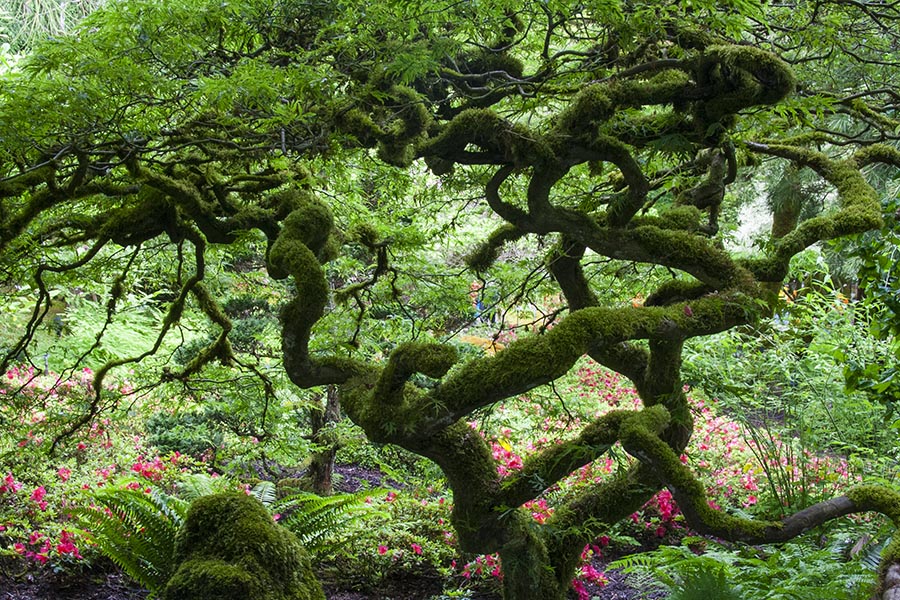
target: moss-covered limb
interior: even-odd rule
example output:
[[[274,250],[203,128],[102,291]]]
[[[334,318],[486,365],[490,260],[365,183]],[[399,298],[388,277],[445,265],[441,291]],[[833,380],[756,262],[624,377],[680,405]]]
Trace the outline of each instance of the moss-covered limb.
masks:
[[[706,143],[706,136],[701,134],[695,118],[691,115],[678,110],[659,109],[658,111],[648,114],[630,115],[626,118],[613,120],[603,128],[603,132],[607,135],[637,148],[643,148],[658,141],[663,138],[680,138],[696,144]]]
[[[3,179],[0,183],[0,197],[15,197],[20,195],[27,190],[31,190],[38,186],[47,185],[51,188],[55,188],[56,166],[51,162],[40,167],[31,169]]]
[[[526,195],[529,214],[533,219],[535,233],[548,233],[553,231],[553,218],[557,213],[550,201],[550,193],[554,185],[566,175],[568,168],[555,164],[547,164],[534,167],[526,191]]]
[[[613,227],[624,227],[641,208],[644,204],[649,188],[649,183],[640,166],[625,145],[612,137],[601,135],[596,135],[588,139],[576,138],[575,143],[568,148],[568,154],[577,155],[579,160],[603,161],[613,163],[621,172],[628,190],[626,194],[617,194],[607,211],[607,223]]]
[[[497,259],[503,246],[508,243],[514,242],[523,237],[525,233],[514,225],[508,224],[495,229],[487,239],[465,257],[465,261],[468,266],[476,272],[481,273],[489,269]]]
[[[434,461],[441,468],[454,494],[452,523],[458,535],[461,549],[468,552],[483,553],[495,552],[508,542],[509,530],[503,519],[503,512],[511,507],[499,507],[495,500],[500,489],[500,480],[490,447],[480,433],[461,420],[427,438],[417,439],[414,443],[400,444]]]
[[[683,302],[697,299],[714,291],[707,285],[701,282],[683,279],[670,279],[662,284],[654,291],[648,295],[644,303],[645,306],[664,306],[679,302]]]
[[[677,203],[690,205],[709,212],[709,223],[706,229],[707,234],[714,235],[718,230],[718,213],[725,194],[725,187],[728,176],[728,162],[723,152],[713,151],[708,160],[709,164],[706,176],[701,182],[694,187],[681,193],[676,200]]]
[[[522,515],[520,511],[513,511],[508,520],[516,519],[509,527],[519,533],[499,551],[503,569],[503,599],[508,600],[565,600],[571,579],[560,581],[552,567],[552,558],[542,535],[530,521],[530,515]]]
[[[439,378],[445,375],[458,359],[455,347],[445,344],[435,344],[408,342],[399,345],[391,354],[375,388],[373,401],[384,404],[396,404],[400,402],[403,388],[412,375],[420,373],[432,378]]]
[[[836,188],[841,204],[840,210],[833,215],[816,217],[803,222],[793,231],[776,242],[775,255],[780,261],[787,262],[796,254],[817,242],[876,229],[882,226],[881,207],[880,200],[877,193],[868,183],[853,159],[838,161],[831,161],[821,169],[820,174]]]
[[[694,422],[681,379],[681,369],[683,340],[665,340],[651,339],[649,343],[650,358],[644,381],[636,387],[646,407],[661,405],[667,409],[671,417],[670,423],[659,435],[662,440],[677,453],[681,453],[687,446],[693,431]]]
[[[693,71],[698,87],[707,90],[705,101],[696,103],[695,114],[702,123],[711,124],[720,122],[724,117],[735,114],[741,110],[755,105],[771,105],[777,103],[793,91],[795,80],[792,70],[786,63],[773,54],[752,46],[724,45],[706,47],[698,57]]]
[[[638,510],[661,488],[653,473],[646,465],[638,464],[593,486],[587,486],[575,496],[558,507],[545,523],[545,540],[555,576],[561,584],[569,585],[580,561],[580,555],[585,545],[591,542],[608,530],[609,526],[622,520]]]
[[[431,116],[425,105],[424,99],[413,89],[405,86],[394,84],[383,90],[379,90],[387,95],[386,99],[381,100],[382,107],[376,106],[376,114],[384,121],[376,132],[378,143],[378,156],[386,163],[400,167],[408,167],[416,157],[415,145],[423,139],[423,135],[431,121]]]
[[[755,317],[756,306],[752,298],[737,294],[713,294],[687,304],[677,304],[667,307],[626,307],[618,309],[591,307],[571,313],[545,334],[516,341],[497,354],[467,363],[444,380],[430,395],[434,408],[435,425],[440,426],[457,420],[475,409],[524,392],[558,378],[569,370],[578,358],[590,352],[598,352],[630,340],[657,338],[675,341],[718,332],[752,321]]]
[[[611,412],[594,420],[575,438],[549,447],[526,458],[521,469],[512,473],[502,480],[502,490],[498,497],[498,504],[504,506],[518,506],[536,497],[546,489],[581,467],[592,462],[609,450],[618,440],[620,426],[623,420],[635,416],[635,411],[620,410]]]
[[[248,206],[239,210],[233,214],[222,210],[221,203],[207,197],[211,192],[203,193],[188,176],[182,177],[162,173],[141,165],[136,161],[129,161],[129,172],[145,185],[161,192],[171,199],[171,204],[192,220],[203,233],[208,242],[216,244],[228,244],[234,241],[238,232],[254,229],[260,229],[272,237],[278,229],[272,211],[258,206]]]
[[[900,125],[900,119],[890,117],[889,115],[893,112],[882,107],[875,107],[871,106],[861,98],[855,98],[850,100],[845,100],[841,103],[850,114],[864,121],[871,126],[884,132],[895,132]]]
[[[900,150],[892,146],[884,144],[874,144],[866,147],[859,150],[854,154],[853,159],[860,168],[876,163],[882,163],[900,167]]]
[[[642,225],[633,229],[619,230],[600,230],[585,236],[576,236],[579,241],[600,254],[614,258],[667,266],[687,272],[714,289],[726,289],[730,287],[747,285],[751,275],[735,262],[727,252],[716,247],[709,239],[684,231],[664,229],[649,225]]]
[[[686,405],[681,382],[681,364],[684,338],[670,339],[650,338],[649,343],[649,361],[644,382],[641,386],[642,398],[646,406],[653,406],[659,404],[666,407],[673,417],[683,417],[675,414],[676,408],[681,404]]]
[[[353,375],[357,365],[348,359],[313,360],[309,352],[309,344],[312,328],[323,315],[329,296],[329,287],[319,259],[327,248],[333,229],[333,216],[325,205],[311,197],[304,197],[284,221],[281,233],[269,249],[267,265],[270,274],[275,278],[293,277],[297,288],[297,295],[282,308],[280,316],[282,324],[282,348],[286,372],[294,383],[302,388],[344,382]]]
[[[861,486],[851,489],[847,494],[814,505],[778,521],[739,518],[710,507],[704,487],[687,466],[681,463],[678,453],[640,421],[634,419],[623,422],[620,432],[622,444],[626,451],[649,465],[670,490],[691,527],[702,533],[733,541],[752,543],[777,543],[787,541],[820,524],[848,514],[870,510],[878,511],[900,524],[900,492],[883,486]]]
[[[895,151],[884,151],[880,144],[859,151],[849,158],[841,160],[831,158],[822,152],[790,145],[747,142],[745,146],[752,151],[780,157],[811,168],[837,189],[841,209],[836,213],[827,217],[816,217],[805,222],[795,230],[777,242],[775,254],[780,260],[790,259],[793,255],[816,242],[841,236],[864,232],[881,226],[881,207],[877,192],[868,184],[860,169],[875,159],[887,158],[893,160]]]
[[[503,201],[499,193],[499,188],[510,176],[514,172],[515,168],[511,165],[507,165],[502,167],[494,174],[485,187],[486,198],[491,209],[498,215],[511,224],[522,230],[530,229],[530,217],[526,212],[518,208]]]
[[[6,208],[0,202],[0,253],[5,252],[11,242],[20,236],[25,230],[39,215],[43,214],[48,210],[63,203],[67,200],[91,196],[97,193],[92,189],[80,189],[73,192],[44,188],[33,190],[26,205],[20,211],[10,214]]]
[[[716,247],[708,238],[676,229],[665,229],[652,225],[643,225],[625,229],[600,227],[603,218],[595,219],[578,211],[551,207],[539,215],[533,212],[517,224],[520,228],[536,233],[565,232],[570,238],[604,256],[618,259],[666,266],[685,271],[714,289],[741,288],[752,287],[752,275],[732,258],[725,250]]]
[[[623,342],[606,347],[589,350],[589,356],[598,363],[625,376],[637,385],[644,381],[649,363],[649,352],[640,345],[627,342]]]
[[[757,521],[735,517],[711,508],[703,485],[679,459],[679,455],[668,444],[637,421],[624,423],[621,429],[621,439],[623,447],[626,451],[651,467],[658,477],[669,488],[692,527],[702,533],[708,533],[731,540],[742,541],[773,534],[780,529],[780,524],[767,521]]]
[[[596,133],[599,127],[607,121],[615,112],[616,107],[609,95],[608,85],[598,84],[593,84],[587,86],[578,93],[574,97],[567,107],[558,114],[553,125],[552,134],[562,140],[574,138],[579,140],[587,138]]]
[[[232,323],[219,304],[203,283],[198,283],[191,290],[197,300],[202,312],[214,323],[220,327],[220,333],[211,344],[201,350],[184,368],[178,375],[172,375],[173,378],[184,379],[199,372],[203,367],[215,360],[227,366],[233,364],[236,360],[228,336],[233,327]]]
[[[439,134],[423,144],[418,151],[418,155],[426,158],[434,156],[460,164],[509,164],[519,167],[528,166],[555,161],[551,148],[538,133],[521,125],[513,124],[500,117],[492,111],[485,109],[473,109],[464,111],[452,119]],[[473,152],[466,149],[469,144],[482,148],[482,152]]]
[[[620,75],[616,75],[616,80],[610,86],[609,94],[618,106],[636,108],[653,105],[680,104],[696,95],[696,85],[688,71],[692,66],[690,61],[680,61],[669,62],[668,68],[648,79],[634,80],[626,80]]]
[[[666,230],[678,230],[691,233],[699,231],[701,227],[700,221],[702,214],[700,210],[693,206],[682,205],[670,208],[655,215],[648,214],[636,216],[632,219],[631,224],[634,228],[646,226],[651,226]]]
[[[586,249],[585,246],[563,235],[547,256],[546,262],[550,271],[557,282],[568,304],[570,310],[576,310],[590,306],[596,306],[598,301],[585,276],[580,263]]]

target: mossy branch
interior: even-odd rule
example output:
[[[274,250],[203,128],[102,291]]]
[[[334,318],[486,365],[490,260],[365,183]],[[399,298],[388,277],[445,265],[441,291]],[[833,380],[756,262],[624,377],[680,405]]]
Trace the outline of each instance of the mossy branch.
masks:
[[[455,347],[445,344],[434,344],[409,342],[400,345],[392,352],[386,366],[383,370],[375,389],[375,401],[386,404],[395,404],[400,401],[403,388],[409,379],[416,373],[421,373],[432,378],[439,378],[444,376],[458,359]]]
[[[610,412],[596,419],[582,430],[576,438],[557,444],[530,456],[525,460],[521,469],[509,475],[501,481],[502,490],[498,497],[497,504],[504,506],[518,506],[535,497],[577,469],[592,462],[604,454],[619,440],[620,428],[626,420],[637,419],[652,426],[658,434],[668,425],[668,413],[661,407],[655,407],[646,411],[638,411],[619,410]]]
[[[741,295],[713,294],[691,302],[688,311],[684,303],[663,307],[629,307],[617,309],[590,307],[571,313],[545,334],[516,341],[497,354],[467,363],[446,378],[428,397],[434,406],[432,427],[425,431],[425,435],[434,428],[444,427],[480,407],[517,395],[554,380],[567,372],[581,356],[590,353],[602,354],[607,349],[631,340],[656,338],[675,341],[726,330],[737,325],[753,321],[757,316],[751,299]]]
[[[866,180],[860,170],[861,166],[877,158],[893,158],[893,152],[884,152],[876,145],[874,150],[862,151],[853,157],[841,160],[832,159],[824,153],[794,146],[748,142],[747,147],[753,151],[785,158],[811,168],[836,188],[840,204],[840,210],[832,215],[815,217],[803,222],[795,229],[776,241],[774,250],[766,259],[751,266],[761,280],[780,280],[787,268],[787,264],[793,256],[817,242],[876,229],[882,226],[881,203],[877,193]]]
[[[637,420],[627,420],[621,428],[621,442],[626,451],[650,466],[660,479],[671,491],[691,527],[699,532],[728,540],[756,544],[785,542],[796,537],[812,528],[839,517],[860,512],[875,511],[882,513],[900,527],[900,491],[881,485],[865,485],[852,488],[844,495],[812,505],[779,521],[772,521],[737,517],[712,508],[709,503],[704,486],[680,460],[678,454],[645,424]],[[900,560],[900,544],[894,544],[883,556],[884,565],[889,565]]]

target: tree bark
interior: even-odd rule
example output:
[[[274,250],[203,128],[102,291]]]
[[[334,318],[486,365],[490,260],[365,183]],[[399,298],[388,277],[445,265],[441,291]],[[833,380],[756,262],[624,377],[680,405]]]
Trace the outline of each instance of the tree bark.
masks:
[[[305,475],[309,489],[313,492],[320,495],[331,495],[333,491],[333,476],[336,453],[340,445],[334,432],[334,425],[341,420],[340,398],[337,386],[329,385],[326,389],[324,410],[313,410],[311,414],[312,440],[316,445],[323,447],[320,451],[313,453],[310,464]]]

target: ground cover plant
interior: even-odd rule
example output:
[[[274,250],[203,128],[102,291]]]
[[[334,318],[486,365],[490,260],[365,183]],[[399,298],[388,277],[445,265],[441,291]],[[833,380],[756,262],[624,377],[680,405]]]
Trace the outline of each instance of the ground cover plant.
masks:
[[[733,543],[780,544],[847,515],[875,512],[898,525],[900,494],[890,476],[845,486],[855,476],[841,455],[867,448],[893,470],[890,439],[875,420],[838,427],[838,404],[807,402],[785,432],[758,423],[749,407],[714,410],[718,394],[689,395],[681,363],[726,331],[765,331],[796,256],[813,247],[851,238],[877,255],[888,251],[864,238],[892,221],[884,195],[898,175],[896,97],[889,70],[897,39],[883,21],[898,19],[896,8],[849,4],[551,2],[522,8],[499,0],[482,4],[241,0],[227,2],[122,0],[92,13],[73,34],[41,43],[1,76],[0,99],[0,263],[7,321],[0,364],[17,384],[7,388],[12,423],[34,426],[11,448],[6,501],[21,515],[14,536],[50,507],[47,470],[18,447],[79,464],[78,436],[96,434],[112,449],[142,413],[156,412],[154,442],[174,452],[159,457],[138,438],[126,443],[126,464],[144,480],[184,477],[183,469],[229,471],[240,480],[281,477],[307,459],[328,467],[343,441],[336,431],[337,404],[369,442],[402,448],[411,465],[428,458],[419,508],[450,512],[435,529],[413,513],[404,526],[404,480],[382,500],[399,520],[390,543],[369,544],[371,579],[393,565],[415,566],[424,555],[448,575],[493,578],[506,600],[561,598],[604,583],[592,560],[618,536],[639,540],[677,538],[682,528]],[[766,236],[754,249],[729,246],[723,222],[737,209],[736,192],[770,184],[777,168],[815,180],[796,194],[774,192]],[[800,376],[817,370],[799,360],[786,362],[777,397],[790,407],[838,382]],[[72,532],[61,526],[50,542],[34,536],[12,549],[40,562],[74,557]],[[899,591],[900,537],[883,545],[876,593],[887,599]],[[846,372],[847,389],[862,389],[872,403],[895,383],[890,368]],[[708,393],[723,375],[697,358],[691,361]],[[57,399],[76,373],[83,375],[78,394]],[[810,315],[831,318],[830,305],[806,302]],[[584,398],[568,389],[581,376],[592,383]],[[883,326],[884,357],[895,351],[890,326]],[[71,480],[72,466],[53,464],[61,484]],[[39,430],[40,412],[53,411],[46,438]],[[176,426],[194,437],[175,441],[163,434]],[[894,273],[870,262],[892,287]],[[730,392],[747,383],[730,372]],[[822,356],[797,344],[796,357]],[[760,361],[771,356],[747,341]],[[66,523],[62,503],[52,522]]]

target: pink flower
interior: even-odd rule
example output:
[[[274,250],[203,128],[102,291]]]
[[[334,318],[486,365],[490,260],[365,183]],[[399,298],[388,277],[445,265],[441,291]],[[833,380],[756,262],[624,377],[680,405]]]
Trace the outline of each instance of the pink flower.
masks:
[[[411,546],[413,550],[416,555],[421,555],[422,553],[422,549],[420,545],[412,542]]]
[[[377,549],[379,555],[384,555],[386,554],[388,550],[387,546],[383,545],[379,545]]]
[[[78,559],[82,558],[77,548],[72,541],[71,536],[66,530],[62,530],[60,538],[60,543],[56,546],[57,552],[61,555],[69,554]]]
[[[572,587],[575,591],[579,600],[588,600],[590,596],[589,595],[583,583],[577,579],[572,581]]]
[[[67,482],[71,475],[71,471],[68,468],[62,467],[58,469],[57,474],[63,482]]]
[[[46,489],[42,486],[37,487],[32,493],[30,497],[33,501],[37,502],[41,502],[46,494]]]
[[[20,542],[14,544],[14,551],[19,554],[25,554],[26,550],[25,545]]]

